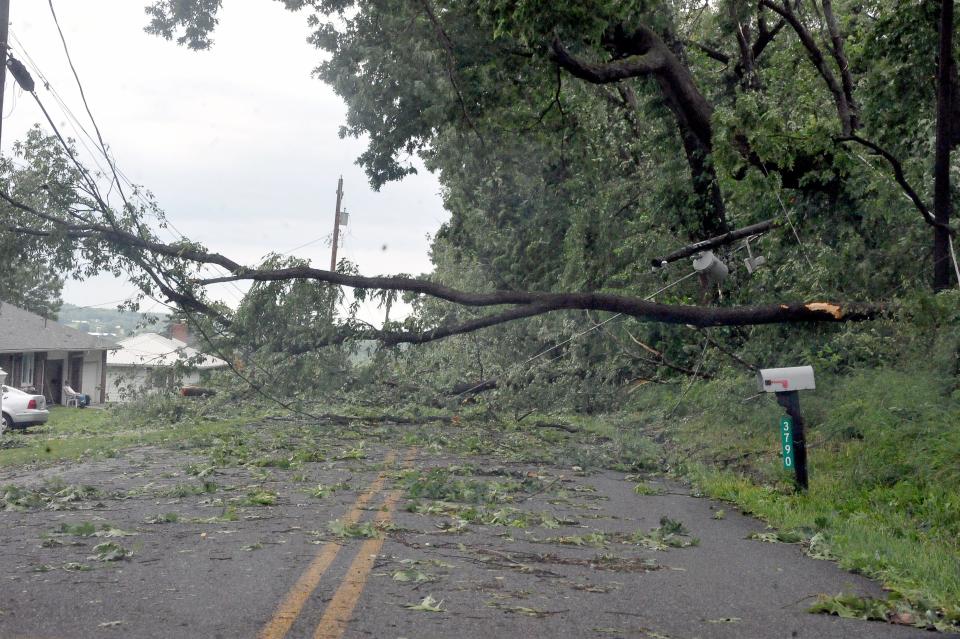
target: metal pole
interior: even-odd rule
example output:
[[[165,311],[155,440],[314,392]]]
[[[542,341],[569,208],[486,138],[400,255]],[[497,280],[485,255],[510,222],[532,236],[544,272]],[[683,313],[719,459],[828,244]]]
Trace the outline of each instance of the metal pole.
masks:
[[[8,44],[8,28],[9,22],[10,0],[0,0],[0,55],[2,55],[2,64],[0,64],[0,116],[3,114],[4,96],[4,91],[6,76],[6,68]],[[2,124],[3,118],[0,117],[0,140],[2,140]]]
[[[336,272],[337,268],[337,253],[339,238],[340,215],[343,192],[343,179],[341,175],[338,182],[338,186],[336,194],[336,203],[334,229],[333,233],[331,257],[331,263],[330,272]]]
[[[798,391],[776,392],[777,402],[784,408],[792,419],[792,433],[794,454],[795,476],[796,486],[801,490],[808,490],[807,459],[805,445],[805,424],[800,410],[799,395]]]

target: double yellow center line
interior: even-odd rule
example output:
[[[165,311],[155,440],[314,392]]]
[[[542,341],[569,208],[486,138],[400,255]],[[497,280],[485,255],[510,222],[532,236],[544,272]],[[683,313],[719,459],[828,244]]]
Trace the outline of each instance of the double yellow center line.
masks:
[[[342,636],[384,542],[382,537],[364,541],[345,578],[329,603],[314,634],[314,639],[338,639]],[[259,631],[258,639],[283,639],[300,614],[307,601],[319,584],[322,577],[335,559],[343,546],[336,542],[329,542],[318,550],[317,554],[278,607],[270,621]],[[350,510],[342,519],[347,525],[356,523],[369,503],[383,488],[388,477],[385,469],[356,500]],[[399,491],[391,491],[385,498],[382,509],[375,514],[376,523],[388,521],[400,497]],[[416,449],[411,449],[404,458],[404,467],[410,467],[416,453]],[[397,453],[389,452],[383,461],[388,468],[396,461]]]

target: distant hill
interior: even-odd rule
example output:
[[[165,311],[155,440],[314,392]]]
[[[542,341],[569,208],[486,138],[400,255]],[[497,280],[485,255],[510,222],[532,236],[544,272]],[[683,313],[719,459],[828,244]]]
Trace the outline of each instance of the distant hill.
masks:
[[[76,306],[68,303],[63,303],[56,321],[85,332],[113,334],[122,337],[143,332],[162,332],[165,328],[169,319],[169,315],[158,313],[145,313],[125,311],[120,311],[115,308],[93,308]]]

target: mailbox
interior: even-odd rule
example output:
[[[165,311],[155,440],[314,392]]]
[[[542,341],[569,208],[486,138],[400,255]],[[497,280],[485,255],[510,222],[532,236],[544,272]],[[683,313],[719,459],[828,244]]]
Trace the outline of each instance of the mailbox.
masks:
[[[762,369],[757,373],[760,392],[780,393],[794,391],[815,389],[814,372],[812,366],[792,367],[768,369]]]

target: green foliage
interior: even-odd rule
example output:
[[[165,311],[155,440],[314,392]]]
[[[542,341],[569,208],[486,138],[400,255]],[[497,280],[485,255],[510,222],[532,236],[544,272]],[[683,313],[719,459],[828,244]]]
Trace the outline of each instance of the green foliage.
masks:
[[[145,523],[152,524],[156,524],[177,523],[179,520],[179,515],[174,512],[168,512],[149,517],[145,521]]]
[[[945,616],[933,610],[929,602],[904,597],[895,593],[885,600],[842,593],[835,596],[820,595],[816,603],[808,609],[811,613],[834,615],[844,618],[883,621],[901,625],[913,626],[919,628],[944,632],[956,632],[957,628],[956,622],[960,620],[960,616]]]
[[[129,559],[133,553],[122,546],[114,542],[103,542],[93,547],[94,555],[88,558],[89,559],[104,562],[120,561]]]
[[[14,485],[7,485],[0,489],[0,506],[5,510],[35,510],[39,509],[54,510],[71,510],[77,508],[77,503],[99,497],[101,493],[93,486],[67,484],[60,478],[47,479],[41,486],[27,488]]]
[[[463,478],[457,475],[463,469],[451,468],[435,468],[424,472],[419,471],[407,473],[402,480],[406,490],[406,496],[411,499],[427,499],[441,501],[476,504],[487,503],[493,504],[512,501],[516,493],[532,492],[541,487],[542,482],[535,478],[525,478],[521,480],[489,481]]]
[[[381,536],[375,524],[370,521],[360,523],[354,522],[344,522],[340,520],[336,520],[328,523],[328,528],[331,533],[338,537],[345,538],[364,538],[371,539]]]
[[[669,435],[677,471],[693,476],[705,494],[737,502],[743,511],[767,519],[777,530],[761,534],[761,540],[804,543],[810,556],[838,559],[843,567],[881,579],[905,597],[916,599],[918,592],[937,603],[929,606],[949,616],[960,594],[960,495],[957,488],[960,483],[956,461],[960,456],[960,440],[955,425],[960,418],[960,405],[954,395],[957,377],[930,367],[938,358],[924,357],[930,350],[912,350],[927,339],[952,341],[947,336],[925,337],[913,327],[898,345],[907,353],[899,368],[859,369],[841,375],[818,374],[817,391],[803,394],[802,403],[808,429],[808,449],[811,487],[808,495],[793,495],[792,476],[783,470],[774,432],[780,410],[767,396],[743,405],[744,389],[750,388],[751,379],[728,373],[732,378],[693,387],[682,400]],[[655,430],[676,400],[660,389],[647,389],[634,408],[644,412],[644,428]]]
[[[245,498],[241,501],[243,505],[256,506],[272,506],[277,504],[277,493],[267,490],[259,489],[250,491]]]
[[[665,550],[669,548],[683,548],[699,545],[699,539],[690,536],[689,531],[681,522],[663,516],[660,520],[660,526],[646,533],[637,531],[632,539],[634,543],[655,550]]]
[[[71,251],[57,245],[56,241],[14,232],[12,227],[20,226],[35,229],[50,229],[46,225],[3,200],[0,204],[0,212],[5,222],[0,232],[0,268],[4,274],[0,284],[0,300],[4,301],[51,319],[55,318],[62,302],[60,295],[65,279],[65,274],[75,271]],[[43,134],[37,126],[27,132],[24,140],[14,144],[13,155],[0,161],[0,182],[5,193],[35,208],[56,210],[78,204],[74,191],[79,175],[55,137]]]

